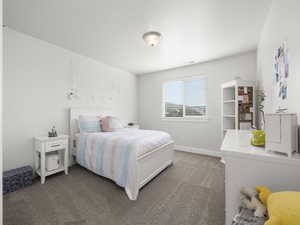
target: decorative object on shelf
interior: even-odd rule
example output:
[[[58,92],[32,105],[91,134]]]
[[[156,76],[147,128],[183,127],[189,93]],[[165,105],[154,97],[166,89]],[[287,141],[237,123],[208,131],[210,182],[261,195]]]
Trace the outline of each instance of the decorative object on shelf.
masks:
[[[28,186],[32,184],[33,174],[33,170],[31,166],[27,166],[19,168],[3,172],[3,194],[7,194],[7,193],[15,191]]]
[[[57,137],[58,135],[57,134],[57,130],[56,132],[55,126],[53,126],[51,131],[48,132],[48,137]]]
[[[273,93],[275,98],[274,105],[274,111],[287,109],[288,86],[289,70],[288,54],[288,50],[286,44],[287,43],[283,43],[277,50],[276,48],[275,57],[274,67],[275,71],[273,81]]]
[[[250,86],[239,86],[238,89],[238,109],[239,113],[238,124],[238,128],[240,129],[243,127],[242,123],[248,123],[248,127],[250,127],[250,128],[254,126],[254,115],[253,108],[254,88]]]
[[[281,108],[279,107],[276,111],[276,113],[283,113],[287,112],[288,109],[286,108]]]
[[[253,130],[252,132],[251,143],[252,145],[257,146],[265,146],[265,132],[262,130]]]

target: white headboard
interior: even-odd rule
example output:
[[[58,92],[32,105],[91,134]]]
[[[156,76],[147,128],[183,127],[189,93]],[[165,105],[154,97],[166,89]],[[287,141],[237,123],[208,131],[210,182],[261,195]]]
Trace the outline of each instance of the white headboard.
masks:
[[[75,135],[79,132],[78,119],[80,115],[99,115],[104,117],[105,116],[115,116],[114,113],[110,112],[108,112],[107,108],[106,110],[104,109],[92,107],[87,107],[83,108],[70,108],[70,125],[69,123],[70,129],[70,149],[72,154],[74,154],[76,149],[75,146]]]

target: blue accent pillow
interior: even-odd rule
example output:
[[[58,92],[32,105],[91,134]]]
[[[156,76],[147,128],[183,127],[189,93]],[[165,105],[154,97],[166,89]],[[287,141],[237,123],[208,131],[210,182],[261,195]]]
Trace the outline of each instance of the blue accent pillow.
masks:
[[[79,116],[79,127],[80,133],[86,133],[101,132],[101,117],[99,116]]]

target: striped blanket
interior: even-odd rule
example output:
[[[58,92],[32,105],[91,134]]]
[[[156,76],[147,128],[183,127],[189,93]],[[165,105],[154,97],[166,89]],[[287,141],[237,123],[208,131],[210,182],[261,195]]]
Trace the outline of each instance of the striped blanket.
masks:
[[[115,132],[84,133],[79,135],[79,145],[77,149],[77,162],[82,166],[100,175],[113,180],[119,185],[125,188],[125,190],[130,200],[136,200],[139,192],[139,181],[137,163],[138,157],[158,147],[171,141],[170,135],[164,132],[158,131],[131,129],[125,129]]]

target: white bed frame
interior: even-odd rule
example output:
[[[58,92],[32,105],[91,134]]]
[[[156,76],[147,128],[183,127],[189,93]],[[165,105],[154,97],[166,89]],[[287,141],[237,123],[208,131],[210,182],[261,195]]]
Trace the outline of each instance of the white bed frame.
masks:
[[[174,147],[174,143],[175,142],[171,141],[166,144],[152,150],[152,151],[140,156],[137,163],[139,174],[139,187],[141,188],[157,175],[163,170],[173,163]],[[79,132],[78,123],[78,119],[79,115],[95,115],[108,116],[106,115],[114,116],[114,114],[97,108],[70,108],[70,145],[71,153],[75,158],[76,152],[76,146],[75,139],[76,141],[75,135]]]

